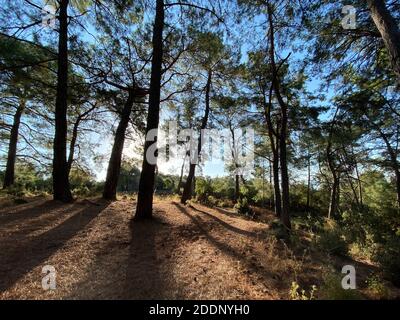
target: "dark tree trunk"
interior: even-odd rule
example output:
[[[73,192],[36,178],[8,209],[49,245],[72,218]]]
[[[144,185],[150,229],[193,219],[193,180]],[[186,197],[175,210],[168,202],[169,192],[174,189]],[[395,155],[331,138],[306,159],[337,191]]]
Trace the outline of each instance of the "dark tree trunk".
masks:
[[[287,115],[286,111],[283,111],[283,116],[281,132],[280,143],[280,163],[281,167],[282,201],[282,214],[281,218],[282,222],[287,229],[291,230],[290,215],[290,206],[289,191],[289,177],[287,163],[287,145],[286,141],[287,137]]]
[[[235,177],[235,201],[237,202],[239,200],[240,196],[240,176],[236,174]]]
[[[364,203],[363,196],[363,191],[362,182],[360,176],[359,170],[358,167],[358,163],[356,163],[355,167],[357,178],[358,187],[359,191],[359,198],[360,204],[362,207]]]
[[[74,124],[70,143],[69,154],[67,162],[68,171],[68,175],[69,175],[74,161],[74,156],[77,138],[78,136],[78,131],[81,121],[88,115],[96,108],[96,105],[95,105],[82,114],[78,116]]]
[[[73,198],[71,194],[68,173],[68,168],[66,156],[67,142],[67,114],[68,82],[68,19],[67,12],[69,0],[60,0],[59,17],[59,22],[60,26],[59,31],[58,58],[57,87],[55,115],[55,128],[53,164],[53,194],[54,200],[59,200],[65,202],[71,202]]]
[[[243,181],[244,180],[243,176],[239,174],[239,171],[238,156],[236,148],[236,144],[235,131],[232,126],[232,122],[229,122],[229,129],[231,133],[232,138],[232,142],[231,155],[234,162],[235,170],[235,197],[234,199],[237,203],[240,197],[240,179],[241,177]]]
[[[400,32],[398,24],[393,17],[387,8],[384,0],[367,0],[369,9],[370,9],[371,16],[377,28],[381,35],[385,45],[389,53],[390,58],[394,73],[396,74],[399,82],[400,82]]]
[[[153,48],[152,65],[149,102],[149,107],[147,119],[146,136],[149,131],[154,129],[158,129],[161,92],[162,64],[163,58],[163,35],[165,15],[164,0],[157,0],[156,5],[156,13],[152,40]],[[139,186],[138,199],[135,217],[136,220],[148,219],[152,218],[153,201],[155,178],[155,165],[148,163],[146,155],[148,150],[154,142],[146,141],[144,148],[144,156]]]
[[[78,130],[80,122],[80,119],[78,118],[74,125],[70,144],[69,153],[67,164],[68,170],[68,175],[70,174],[73,162],[74,162],[74,156],[76,143],[78,134]]]
[[[103,192],[103,199],[115,201],[117,197],[117,188],[121,167],[122,155],[124,146],[125,138],[126,131],[128,126],[132,109],[134,102],[134,95],[132,91],[129,91],[129,96],[120,115],[120,121],[116,131],[114,139],[114,143],[108,167],[106,180]]]
[[[395,175],[397,198],[398,207],[400,208],[400,166],[397,159],[397,155],[396,152],[392,147],[389,140],[388,136],[377,126],[375,126],[381,137],[385,143],[390,159],[391,166]]]
[[[326,151],[327,160],[329,169],[331,173],[333,181],[331,188],[330,203],[329,208],[328,215],[328,219],[335,218],[338,212],[339,206],[339,202],[338,200],[340,180],[339,179],[339,174],[334,162],[332,151],[332,145],[333,127],[335,122],[336,114],[334,120],[332,121],[331,130],[330,130],[328,143]]]
[[[272,102],[271,101],[271,91],[269,101],[268,103],[264,94],[264,104],[265,117],[267,124],[267,128],[272,154],[272,166],[271,171],[273,179],[274,204],[275,208],[275,213],[280,219],[282,211],[282,206],[280,186],[279,169],[279,140],[273,126],[271,115]]]
[[[311,158],[312,157],[308,156],[308,175],[307,192],[307,198],[306,207],[308,211],[310,210],[311,196]]]
[[[14,116],[13,123],[10,134],[10,138],[8,151],[6,168],[5,173],[4,179],[3,188],[4,189],[11,187],[14,183],[15,175],[15,170],[16,156],[18,140],[20,123],[21,117],[24,111],[25,107],[25,100],[21,99]]]
[[[206,129],[208,121],[210,110],[210,98],[212,79],[212,73],[211,69],[208,73],[208,77],[206,87],[206,99],[205,97],[206,106],[204,115],[202,121],[199,139],[198,144],[197,155],[201,155],[202,143],[202,138],[203,130]],[[193,189],[193,181],[195,176],[196,164],[191,162],[189,172],[181,199],[181,204],[186,204],[188,200],[192,199]]]
[[[279,169],[279,152],[276,144],[273,148],[273,176],[274,192],[274,196],[275,214],[280,218],[282,214],[282,203],[280,186]],[[278,139],[276,141],[278,144]],[[271,144],[274,145],[274,143]]]
[[[288,126],[287,128],[288,120],[288,107],[281,96],[278,69],[275,62],[275,42],[274,35],[273,12],[272,6],[269,2],[268,7],[268,13],[270,29],[269,35],[270,41],[270,51],[269,49],[272,71],[272,87],[281,109],[281,128],[279,138],[279,155],[281,170],[282,201],[281,221],[288,231],[291,229],[290,215],[289,178],[287,163],[287,146]]]
[[[339,179],[335,174],[333,178],[333,183],[331,189],[330,202],[328,215],[328,219],[334,218],[337,216],[339,205],[339,191],[340,181]]]
[[[182,165],[181,169],[180,176],[176,192],[180,195],[181,194],[181,190],[183,182],[183,178],[184,170],[186,162],[186,160],[187,156],[185,155]]]

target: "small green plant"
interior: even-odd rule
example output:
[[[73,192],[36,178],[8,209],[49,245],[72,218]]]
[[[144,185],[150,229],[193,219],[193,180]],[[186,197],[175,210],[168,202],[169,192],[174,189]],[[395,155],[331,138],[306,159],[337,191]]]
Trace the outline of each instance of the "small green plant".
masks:
[[[239,214],[251,216],[253,215],[253,212],[248,202],[248,199],[245,197],[241,197],[243,198],[240,198],[235,206],[235,208]]]
[[[330,273],[324,276],[324,284],[320,289],[320,293],[319,298],[326,300],[361,300],[362,298],[361,294],[356,290],[349,289],[347,290],[342,287],[342,276],[335,273]]]
[[[375,296],[379,299],[387,299],[389,296],[389,291],[387,287],[385,285],[383,280],[380,276],[375,274],[371,274],[367,279],[366,282],[368,290]]]
[[[311,288],[308,295],[304,289],[300,289],[300,286],[296,281],[292,282],[289,294],[291,300],[314,300],[315,298],[315,293],[317,290],[317,288],[314,284]]]

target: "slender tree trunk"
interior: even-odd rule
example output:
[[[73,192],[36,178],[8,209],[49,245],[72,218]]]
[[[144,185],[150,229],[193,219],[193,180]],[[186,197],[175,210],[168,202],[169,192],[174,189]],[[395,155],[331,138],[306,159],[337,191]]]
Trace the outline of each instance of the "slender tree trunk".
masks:
[[[126,131],[128,126],[132,109],[134,102],[134,96],[132,91],[129,91],[128,98],[120,115],[120,121],[114,137],[114,143],[108,167],[106,180],[103,192],[103,199],[114,201],[117,199],[117,190],[118,180],[120,175],[122,156],[124,146],[125,138]]]
[[[279,168],[279,154],[278,150],[275,146],[273,152],[273,171],[274,197],[275,213],[279,219],[282,215],[282,203],[280,187]]]
[[[330,203],[328,215],[328,219],[335,218],[338,212],[339,198],[339,188],[340,182],[339,178],[335,174],[333,178],[333,182],[331,190]]]
[[[181,194],[181,190],[183,182],[183,177],[185,165],[186,163],[187,155],[184,156],[186,157],[184,157],[180,173],[180,176],[176,192],[180,195]]]
[[[238,156],[236,148],[236,142],[235,131],[232,126],[232,122],[229,122],[229,128],[231,133],[232,139],[232,144],[231,155],[234,162],[235,168],[235,196],[234,201],[236,202],[239,200],[240,196],[240,179],[241,177],[243,181],[243,176],[239,174],[239,171]]]
[[[281,218],[282,222],[287,229],[291,230],[290,215],[290,204],[289,191],[290,193],[289,186],[289,177],[287,163],[287,147],[286,143],[287,135],[286,133],[287,129],[287,116],[284,114],[282,123],[280,143],[280,163],[281,167],[282,201],[282,214]]]
[[[307,192],[307,199],[306,206],[308,211],[310,210],[311,194],[311,158],[312,157],[308,156],[308,175]]]
[[[206,129],[208,121],[210,110],[210,98],[212,79],[212,71],[209,69],[207,82],[206,87],[206,99],[205,97],[206,104],[205,113],[203,117],[201,127],[197,151],[197,155],[201,155],[202,143],[202,138],[203,130]],[[196,164],[191,162],[189,173],[185,185],[182,197],[181,198],[181,203],[186,204],[188,200],[192,199],[193,187],[193,180],[195,176]]]
[[[291,229],[290,214],[289,177],[287,163],[287,146],[288,126],[287,128],[288,120],[288,105],[284,102],[280,92],[280,87],[278,71],[275,61],[275,42],[274,35],[273,12],[272,4],[268,3],[268,15],[270,28],[269,32],[270,44],[270,51],[269,49],[273,77],[272,82],[272,87],[281,109],[281,127],[279,139],[279,154],[281,170],[282,201],[281,221],[288,231]]]
[[[356,166],[356,168],[357,180],[359,192],[359,198],[360,204],[362,207],[364,203],[363,190],[362,183],[359,172],[357,163]]]
[[[72,134],[69,151],[69,154],[67,162],[68,171],[68,175],[69,175],[74,161],[74,156],[77,138],[78,136],[78,131],[81,121],[88,115],[96,108],[96,105],[95,105],[82,114],[78,116],[74,124]]]
[[[55,114],[55,128],[53,164],[53,194],[54,200],[59,200],[65,202],[70,202],[73,200],[70,188],[68,173],[68,168],[66,156],[67,142],[67,116],[68,80],[68,17],[67,13],[69,0],[60,0],[59,17],[59,26],[58,62],[57,81],[57,88]]]
[[[146,136],[151,130],[158,129],[159,123],[159,117],[161,93],[162,64],[163,58],[163,35],[165,15],[164,0],[156,0],[156,13],[152,39],[153,47],[152,66],[150,87],[149,106],[147,121]],[[152,218],[153,201],[155,178],[155,165],[149,163],[147,159],[147,152],[154,142],[146,140],[144,148],[144,156],[139,186],[138,199],[135,217],[136,220],[148,219]]]
[[[78,130],[80,122],[80,118],[78,118],[74,125],[70,144],[69,153],[67,164],[68,170],[68,175],[70,174],[73,162],[74,162],[74,156],[76,143],[78,134]]]
[[[3,188],[4,189],[11,187],[14,183],[15,177],[15,170],[16,156],[18,140],[20,123],[21,117],[24,111],[25,107],[25,100],[21,99],[16,111],[14,115],[13,123],[10,134],[10,138],[8,151],[6,168],[5,173],[4,179]]]
[[[391,166],[395,175],[396,182],[397,200],[398,206],[400,209],[400,167],[399,163],[397,159],[397,155],[395,151],[392,147],[389,140],[388,136],[377,126],[375,126],[375,127],[384,141],[389,155],[390,156],[390,160]]]
[[[382,0],[367,0],[368,6],[370,10],[372,18],[377,28],[381,35],[385,45],[389,53],[390,58],[394,73],[396,74],[399,82],[400,82],[400,30],[398,24],[389,11],[386,6],[386,1]]]
[[[328,216],[329,219],[334,218],[336,217],[338,210],[338,202],[339,186],[340,182],[339,178],[339,174],[334,163],[334,160],[332,154],[332,140],[334,120],[333,120],[329,136],[329,139],[326,151],[327,160],[329,169],[332,175],[333,182],[332,182],[330,199],[330,203],[329,207]],[[336,119],[336,114],[335,117]]]
[[[271,160],[269,163],[269,175],[270,193],[270,199],[269,204],[271,210],[273,207],[273,200],[274,196],[273,183],[273,163]]]

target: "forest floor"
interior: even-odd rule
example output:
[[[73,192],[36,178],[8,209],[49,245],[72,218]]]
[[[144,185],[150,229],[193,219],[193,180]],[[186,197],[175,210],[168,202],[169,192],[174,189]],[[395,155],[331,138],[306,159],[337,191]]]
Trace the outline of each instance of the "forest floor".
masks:
[[[340,271],[345,264],[355,264],[362,293],[367,298],[371,297],[363,287],[366,277],[377,269],[372,265],[347,258],[332,258],[311,250],[303,250],[301,245],[296,249],[291,249],[271,235],[270,224],[275,218],[266,211],[260,222],[238,216],[233,211],[216,208],[211,209],[200,205],[184,206],[172,198],[157,198],[154,205],[155,215],[154,221],[136,223],[131,222],[135,205],[134,201],[127,199],[112,203],[99,200],[89,201],[83,200],[67,205],[45,199],[36,198],[28,203],[0,208],[0,299],[288,299],[292,280],[308,291],[312,285],[320,286],[330,265]],[[55,266],[57,290],[46,291],[42,289],[42,268],[47,265]]]

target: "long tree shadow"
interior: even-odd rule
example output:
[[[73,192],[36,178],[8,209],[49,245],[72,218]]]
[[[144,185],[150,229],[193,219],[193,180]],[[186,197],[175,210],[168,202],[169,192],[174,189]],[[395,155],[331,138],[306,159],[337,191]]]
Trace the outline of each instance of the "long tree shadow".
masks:
[[[49,200],[47,201],[30,204],[21,208],[17,207],[7,208],[0,212],[0,225],[2,226],[14,223],[21,220],[36,218],[42,215],[46,211],[48,212],[63,208],[67,205],[57,201]]]
[[[125,299],[136,299],[141,300],[148,299],[152,300],[159,299],[166,299],[166,288],[167,290],[166,280],[161,275],[160,265],[164,262],[157,254],[157,233],[165,232],[168,227],[161,217],[156,216],[153,220],[149,221],[136,222],[132,221],[130,224],[131,242],[126,269],[126,276],[123,295]]]
[[[209,213],[205,211],[199,209],[193,206],[191,208],[197,212],[201,213],[214,220],[227,229],[238,234],[254,238],[258,238],[259,236],[260,235],[255,232],[247,231],[248,230],[243,230],[234,226],[233,226],[228,223]]]
[[[240,250],[220,241],[210,234],[203,226],[201,220],[190,214],[186,207],[184,207],[180,204],[174,202],[174,204],[180,212],[189,218],[195,225],[198,228],[199,232],[203,234],[209,242],[222,252],[236,260],[240,261],[246,268],[259,275],[271,278],[273,274],[267,270],[262,268],[251,259],[253,257],[246,257]]]
[[[0,292],[7,290],[22,277],[48,258],[63,246],[67,241],[75,236],[79,231],[83,229],[107,207],[110,203],[103,203],[98,206],[85,207],[57,226],[38,236],[31,239],[26,239],[17,244],[10,244],[10,241],[3,241],[0,245]],[[55,202],[54,206],[58,207],[61,205]],[[45,210],[49,210],[47,206]],[[40,213],[35,214],[40,215]]]

